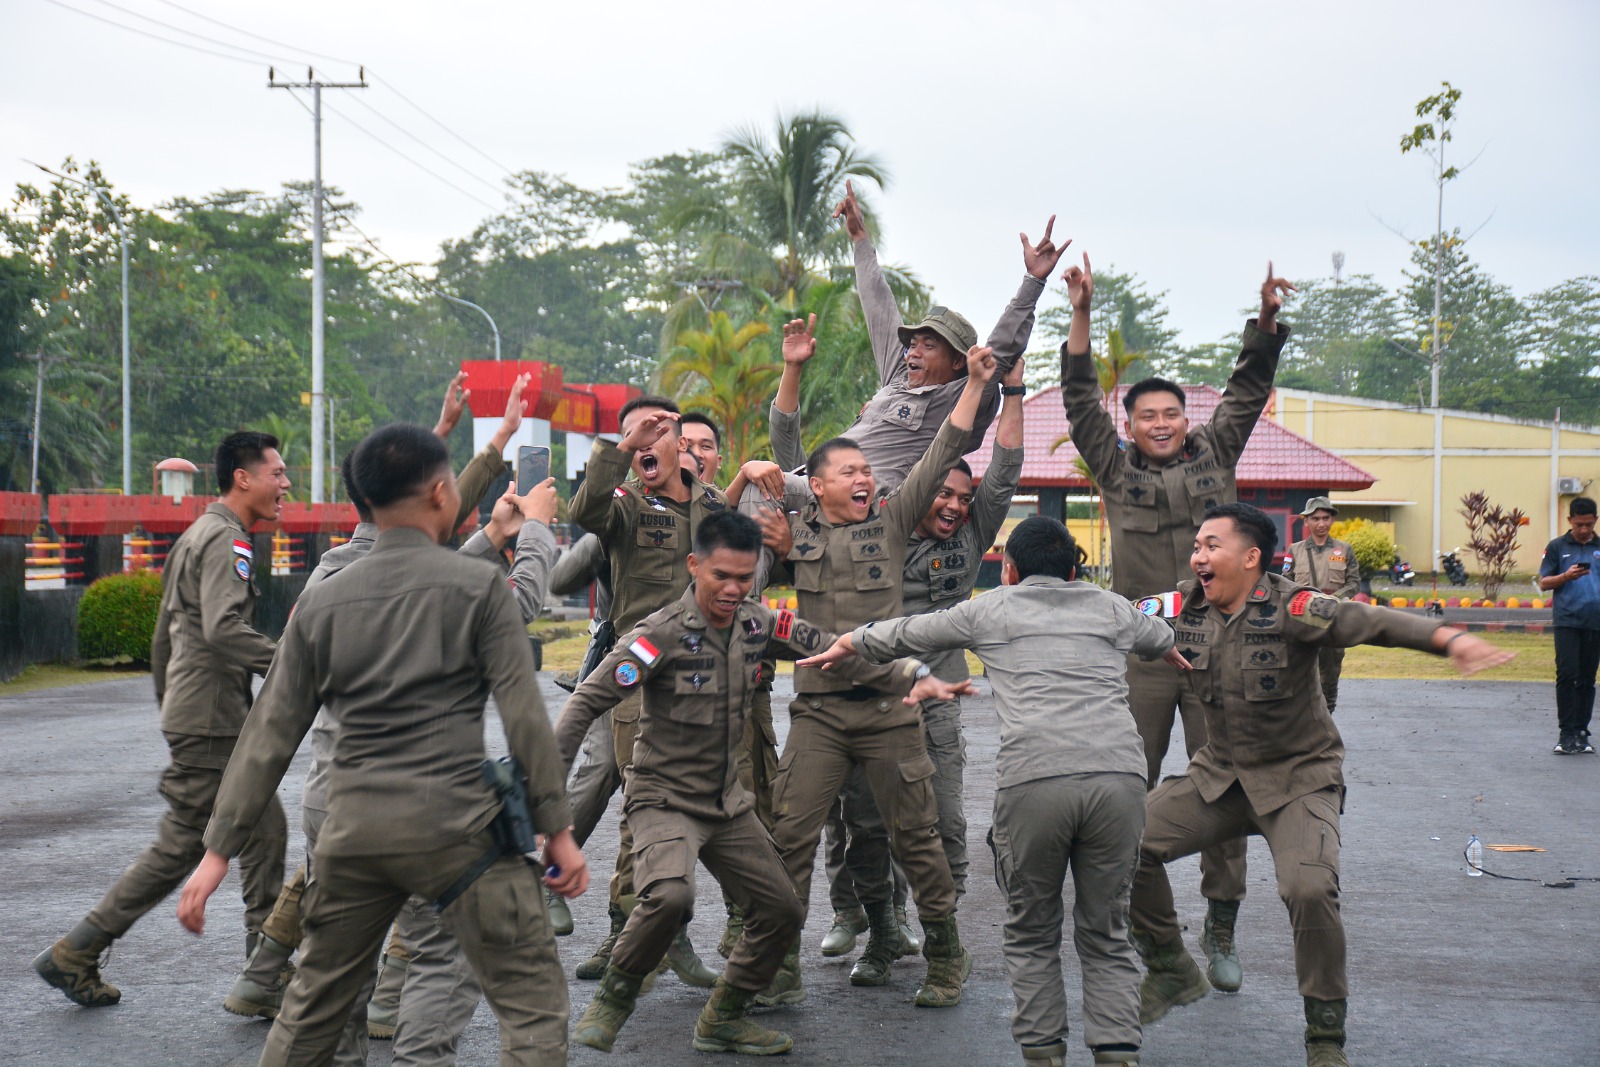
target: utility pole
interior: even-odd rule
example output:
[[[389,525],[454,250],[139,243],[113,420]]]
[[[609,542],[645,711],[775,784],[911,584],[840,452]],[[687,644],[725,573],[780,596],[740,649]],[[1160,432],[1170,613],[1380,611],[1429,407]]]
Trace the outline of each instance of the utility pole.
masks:
[[[323,407],[325,378],[325,284],[323,255],[324,207],[321,140],[322,117],[321,93],[324,88],[341,89],[362,89],[367,87],[362,66],[357,83],[326,82],[318,79],[313,69],[308,68],[305,82],[275,82],[275,68],[269,68],[269,88],[311,89],[313,101],[314,155],[312,281],[312,378],[311,401],[311,503],[324,503],[325,468]]]
[[[39,491],[39,481],[38,477],[42,412],[42,397],[47,359],[43,352],[39,352],[30,357],[37,362],[37,373],[33,423],[30,487],[30,492],[37,495]]]

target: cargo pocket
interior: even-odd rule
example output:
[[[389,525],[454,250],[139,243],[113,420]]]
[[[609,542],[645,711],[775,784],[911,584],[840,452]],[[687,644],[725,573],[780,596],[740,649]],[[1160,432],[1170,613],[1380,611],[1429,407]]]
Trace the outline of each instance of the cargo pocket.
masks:
[[[472,921],[476,923],[482,944],[489,947],[508,948],[529,944],[549,935],[547,916],[539,876],[519,857],[507,857],[501,859],[472,886],[460,903],[471,909]]]
[[[1155,483],[1136,482],[1122,486],[1113,496],[1115,507],[1114,522],[1129,531],[1143,533],[1156,533],[1160,527]]]
[[[935,769],[932,760],[925,754],[897,764],[901,781],[900,795],[896,815],[896,826],[902,830],[918,830],[933,827],[937,821],[937,810],[931,782]]]
[[[688,880],[692,874],[693,856],[686,838],[676,837],[636,844],[634,851],[634,874],[635,892],[641,894],[657,883],[668,880]]]
[[[1247,668],[1241,671],[1245,700],[1254,702],[1277,701],[1286,699],[1294,694],[1295,690],[1292,672],[1282,669],[1261,669]]]

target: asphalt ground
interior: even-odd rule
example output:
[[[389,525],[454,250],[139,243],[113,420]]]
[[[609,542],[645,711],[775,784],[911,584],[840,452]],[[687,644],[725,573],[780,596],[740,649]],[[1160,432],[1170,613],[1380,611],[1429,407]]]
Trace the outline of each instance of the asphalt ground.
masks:
[[[1551,684],[1352,681],[1345,683],[1338,720],[1348,747],[1342,876],[1352,992],[1348,1052],[1356,1065],[1600,1065],[1600,880],[1547,889],[1540,881],[1600,877],[1600,757],[1557,757]],[[155,787],[166,756],[147,679],[134,679],[0,697],[0,899],[5,922],[0,944],[0,1062],[35,1065],[253,1064],[268,1025],[226,1014],[220,1003],[244,955],[234,875],[212,902],[207,936],[196,939],[177,926],[174,896],[146,917],[113,949],[103,973],[124,991],[120,1006],[91,1010],[75,1007],[33,975],[30,959],[80,918],[149,839],[163,806]],[[1008,1026],[1011,1000],[999,952],[1002,907],[986,845],[998,736],[987,685],[967,704],[967,809],[973,868],[960,913],[962,937],[976,959],[963,1004],[950,1010],[917,1009],[910,1003],[924,963],[905,959],[887,988],[856,989],[846,981],[851,958],[825,960],[816,949],[831,917],[819,871],[802,960],[810,999],[801,1006],[762,1013],[796,1039],[789,1062],[819,1064],[1017,1064]],[[1286,913],[1275,895],[1270,854],[1255,838],[1238,936],[1246,974],[1242,993],[1211,996],[1146,1028],[1146,1065],[1213,1064],[1271,1067],[1301,1063],[1301,1020]],[[668,1065],[719,1062],[689,1049],[693,1019],[706,995],[668,976],[642,1002],[610,1057],[576,1046],[571,1062]],[[559,944],[569,972],[599,938],[605,922],[604,878],[615,856],[615,823],[608,821],[590,843],[594,888],[573,905],[579,931]],[[1488,868],[1534,882],[1467,877],[1461,849],[1473,831],[1485,842],[1539,845],[1543,853],[1488,853]],[[694,941],[712,962],[723,915],[717,886],[702,870]],[[1195,860],[1173,864],[1174,887],[1191,944],[1204,914]],[[482,1006],[459,1050],[461,1064],[496,1063],[498,1031]],[[290,869],[301,857],[298,798],[307,758],[302,751],[280,792],[291,824]],[[1073,1012],[1078,1011],[1078,974],[1067,937],[1066,976]],[[573,980],[570,999],[575,1020],[596,986]],[[1068,1062],[1089,1063],[1075,1014]],[[389,1064],[389,1044],[374,1042],[371,1063]],[[563,694],[540,677],[552,713]],[[1182,770],[1181,744],[1176,737],[1167,770]],[[504,748],[491,724],[490,751]]]

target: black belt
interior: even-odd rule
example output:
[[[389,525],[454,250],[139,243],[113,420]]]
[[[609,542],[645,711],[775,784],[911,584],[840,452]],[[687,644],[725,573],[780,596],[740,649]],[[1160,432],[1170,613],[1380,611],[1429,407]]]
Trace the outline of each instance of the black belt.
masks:
[[[848,689],[826,695],[837,697],[844,700],[856,702],[861,702],[881,699],[889,695],[874,687],[863,685],[858,685]]]

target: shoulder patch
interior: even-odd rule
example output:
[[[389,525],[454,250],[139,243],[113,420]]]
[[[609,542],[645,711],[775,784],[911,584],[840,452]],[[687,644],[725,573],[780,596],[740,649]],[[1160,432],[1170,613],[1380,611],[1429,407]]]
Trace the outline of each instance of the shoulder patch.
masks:
[[[251,560],[247,557],[240,557],[235,559],[233,564],[236,575],[242,580],[249,581],[251,577]]]
[[[235,537],[232,541],[232,552],[236,555],[249,559],[253,557],[253,548],[252,543],[248,540]]]
[[[1167,618],[1174,618],[1181,614],[1183,609],[1183,595],[1178,590],[1141,598],[1135,602],[1134,607],[1141,613],[1148,616]]]
[[[784,609],[778,611],[774,628],[776,639],[788,641],[792,633],[795,620],[794,612]]]
[[[625,498],[628,494],[627,490],[622,486],[619,485],[614,491],[614,497],[619,498]]]
[[[658,649],[646,638],[642,636],[632,642],[629,646],[629,651],[647,666],[652,665],[660,654]]]
[[[620,687],[629,688],[639,683],[641,676],[639,666],[628,660],[623,660],[617,664],[614,670],[614,680]]]
[[[1316,594],[1309,589],[1296,592],[1289,602],[1289,613],[1297,617],[1302,616],[1306,613],[1307,607]]]

